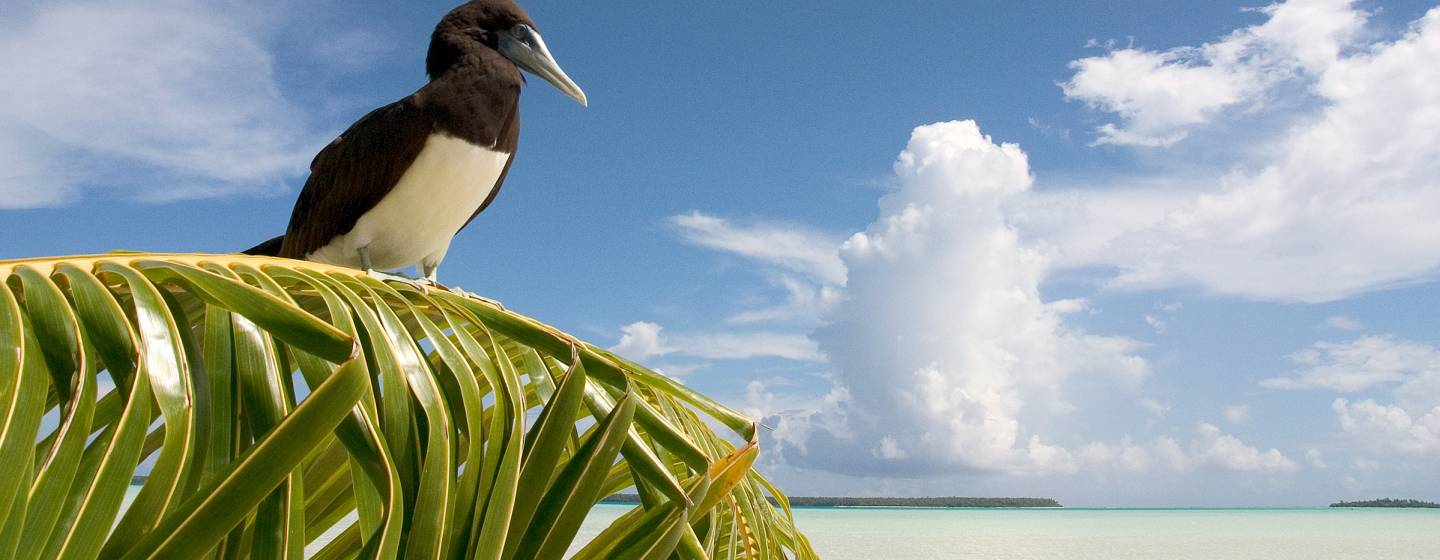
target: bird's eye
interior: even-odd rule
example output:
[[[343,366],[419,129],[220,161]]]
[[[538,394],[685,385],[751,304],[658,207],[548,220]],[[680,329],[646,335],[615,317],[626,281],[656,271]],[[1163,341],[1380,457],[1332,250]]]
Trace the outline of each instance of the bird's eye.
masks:
[[[526,45],[532,48],[536,47],[538,34],[533,28],[525,24],[518,24],[512,28],[511,33],[517,39]]]

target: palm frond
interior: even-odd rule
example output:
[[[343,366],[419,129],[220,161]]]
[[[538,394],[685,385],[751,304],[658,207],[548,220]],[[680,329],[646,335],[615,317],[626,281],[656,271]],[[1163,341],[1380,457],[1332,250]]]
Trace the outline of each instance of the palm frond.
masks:
[[[316,558],[544,559],[655,558],[707,559],[816,557],[795,525],[786,498],[750,467],[759,452],[753,420],[670,379],[494,303],[448,291],[375,280],[359,271],[267,257],[120,253],[0,262],[0,327],[0,558],[305,558],[307,544]],[[601,498],[630,488],[642,502],[587,543],[575,542],[582,521]],[[137,472],[148,473],[128,508],[124,501]],[[316,539],[328,530],[340,535],[322,546]]]

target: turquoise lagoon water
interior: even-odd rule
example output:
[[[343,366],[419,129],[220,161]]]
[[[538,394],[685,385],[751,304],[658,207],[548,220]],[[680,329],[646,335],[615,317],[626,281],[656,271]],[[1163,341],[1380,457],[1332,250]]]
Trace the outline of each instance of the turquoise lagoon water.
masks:
[[[1100,560],[1440,560],[1440,509],[1297,508],[1289,509],[1000,509],[988,510],[885,508],[796,508],[795,519],[821,557],[827,560],[930,560],[935,559]],[[579,543],[586,542],[630,507],[604,504],[595,508],[576,538]],[[337,527],[308,548],[311,553],[342,527]],[[353,523],[353,517],[341,522],[341,526]]]
[[[796,508],[795,521],[824,560],[932,560],[937,559],[1042,560],[1440,560],[1440,510],[1296,508],[1289,509],[1023,509]],[[601,504],[590,514],[577,540],[586,542],[629,507]]]
[[[830,560],[991,559],[1042,560],[1219,559],[1310,560],[1328,559],[1403,560],[1440,559],[1440,510],[1350,509],[1073,509],[975,510],[804,508],[795,511],[796,522],[822,557]]]

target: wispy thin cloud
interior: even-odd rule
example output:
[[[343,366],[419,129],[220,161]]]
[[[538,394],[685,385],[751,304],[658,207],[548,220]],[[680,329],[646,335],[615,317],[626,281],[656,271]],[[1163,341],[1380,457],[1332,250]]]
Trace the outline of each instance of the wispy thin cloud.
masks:
[[[1163,416],[1169,413],[1172,407],[1170,405],[1162,403],[1152,398],[1146,397],[1136,401],[1138,405],[1149,413],[1158,416]]]
[[[763,222],[745,226],[738,226],[725,219],[698,212],[672,216],[669,220],[680,232],[683,239],[697,245],[730,253],[803,275],[825,284],[841,285],[845,283],[846,270],[838,255],[840,239],[809,228],[794,225]]]
[[[0,207],[26,207],[64,204],[88,189],[105,188],[145,200],[167,200],[274,191],[285,188],[284,179],[300,175],[324,138],[308,129],[303,113],[286,100],[276,81],[273,56],[262,39],[265,31],[242,11],[194,1],[154,2],[118,0],[114,1],[43,3],[14,10],[0,24],[0,121],[0,140],[6,171],[0,171]]]
[[[1260,384],[1269,388],[1291,390],[1316,390],[1343,393],[1371,392],[1382,387],[1390,388],[1390,403],[1372,397],[1359,399],[1335,398],[1331,407],[1340,426],[1339,440],[1346,442],[1351,449],[1386,457],[1425,456],[1440,455],[1440,349],[1430,345],[1377,334],[1339,343],[1319,342],[1289,358],[1302,368],[1289,376],[1266,379]]]
[[[1229,424],[1237,426],[1247,424],[1250,419],[1250,407],[1247,405],[1233,405],[1223,408],[1223,414]]]
[[[756,358],[777,358],[809,362],[822,362],[826,359],[813,341],[803,334],[766,331],[724,331],[693,333],[665,334],[661,325],[649,322],[636,322],[622,327],[621,339],[611,350],[632,359],[643,360],[660,356],[685,356],[704,359],[733,360]]]
[[[1326,318],[1322,325],[1328,328],[1347,331],[1356,331],[1364,329],[1364,325],[1355,319],[1342,315],[1335,315]]]
[[[1428,371],[1440,371],[1440,350],[1425,344],[1398,339],[1390,336],[1367,336],[1341,343],[1318,342],[1311,347],[1291,355],[1290,360],[1302,368],[1290,375],[1265,379],[1260,384],[1266,388],[1287,390],[1320,389],[1348,393],[1358,392],[1376,385],[1399,382]]]

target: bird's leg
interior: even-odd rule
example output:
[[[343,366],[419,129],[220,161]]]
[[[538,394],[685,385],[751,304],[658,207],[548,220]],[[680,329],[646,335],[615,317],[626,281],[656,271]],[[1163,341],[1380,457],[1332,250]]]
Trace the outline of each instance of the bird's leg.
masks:
[[[436,279],[438,270],[439,263],[422,262],[420,266],[422,277],[421,281],[427,283],[432,286],[437,286],[439,285]]]
[[[357,250],[361,265],[362,270],[368,273],[373,270],[372,263],[367,246],[358,248]]]
[[[375,270],[372,266],[372,262],[369,254],[368,247],[362,247],[357,250],[361,264],[362,270],[370,277],[382,282],[391,281],[401,282],[423,291],[423,286],[415,280],[402,275],[388,273]]]

